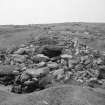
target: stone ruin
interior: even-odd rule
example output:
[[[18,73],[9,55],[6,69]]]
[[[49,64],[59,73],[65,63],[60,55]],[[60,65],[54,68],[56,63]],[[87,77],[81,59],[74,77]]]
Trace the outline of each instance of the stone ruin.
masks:
[[[80,43],[78,39],[73,39],[68,42],[64,42],[67,44],[59,45],[61,44],[55,45],[39,45],[32,42],[32,43],[27,42],[27,44],[22,44],[18,47],[11,50],[12,49],[7,49],[3,50],[3,48],[0,52],[0,84],[7,86],[11,86],[11,92],[18,93],[26,93],[40,90],[62,83],[64,84],[72,80],[76,81],[82,85],[82,86],[91,87],[93,88],[99,86],[105,86],[105,55],[103,52],[95,50],[87,46],[86,44]]]

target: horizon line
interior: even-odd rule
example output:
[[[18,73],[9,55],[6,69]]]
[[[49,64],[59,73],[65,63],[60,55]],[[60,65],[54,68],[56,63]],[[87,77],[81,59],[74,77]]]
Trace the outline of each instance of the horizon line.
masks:
[[[74,23],[81,23],[94,24],[105,24],[105,22],[86,22],[82,21],[84,22],[81,21],[79,22],[54,22],[42,23],[44,22],[40,23],[34,23],[22,24],[0,24],[0,26],[4,26],[17,25],[44,25],[57,24],[63,24],[67,23],[65,24]]]

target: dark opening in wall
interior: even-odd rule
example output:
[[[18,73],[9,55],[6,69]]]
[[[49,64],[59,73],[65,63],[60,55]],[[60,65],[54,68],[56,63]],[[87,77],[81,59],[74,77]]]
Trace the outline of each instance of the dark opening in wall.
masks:
[[[41,53],[44,54],[44,55],[49,57],[50,58],[58,56],[60,56],[62,53],[63,48],[59,46],[49,45],[48,45],[44,47]]]

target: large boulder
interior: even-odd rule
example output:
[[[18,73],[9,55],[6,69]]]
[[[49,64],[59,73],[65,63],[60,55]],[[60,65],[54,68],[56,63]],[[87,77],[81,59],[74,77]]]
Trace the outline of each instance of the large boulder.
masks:
[[[48,74],[49,72],[49,68],[47,67],[42,67],[44,68],[40,68],[28,69],[26,70],[26,74],[30,75],[34,78],[44,75]]]
[[[47,67],[51,69],[58,69],[59,67],[59,65],[55,62],[48,62]]]
[[[46,66],[46,62],[42,62],[44,61],[41,62],[35,65],[40,68],[41,67],[45,67]]]
[[[26,61],[27,55],[23,55],[13,54],[12,56],[14,61],[17,62],[22,63]]]
[[[72,55],[64,54],[60,56],[62,57],[60,58],[65,59],[72,59],[73,58]]]
[[[30,50],[31,49],[25,48],[19,48],[18,50],[14,52],[14,54],[18,54],[21,55],[25,54],[29,54]]]
[[[36,83],[37,82],[32,80],[28,80],[24,82],[24,85],[28,86],[32,85]]]
[[[48,61],[49,59],[50,58],[42,54],[38,54],[32,57],[33,62],[37,63],[44,62]]]

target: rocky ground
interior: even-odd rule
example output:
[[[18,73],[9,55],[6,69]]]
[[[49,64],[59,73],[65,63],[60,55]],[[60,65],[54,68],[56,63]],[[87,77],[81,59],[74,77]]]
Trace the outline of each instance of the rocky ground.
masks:
[[[1,86],[0,87],[1,92],[0,98],[1,97],[0,105],[104,105],[104,101],[105,95],[104,91],[105,85],[105,57],[104,46],[102,42],[99,46],[97,43],[94,47],[91,43],[95,43],[95,41],[100,40],[104,35],[104,24],[89,24],[73,23],[69,24],[64,24],[47,25],[27,26],[1,26],[1,36],[11,33],[15,35],[12,37],[17,37],[16,33],[21,34],[25,37],[23,39],[18,36],[20,38],[13,40],[11,37],[11,44],[9,40],[5,42],[4,46],[1,47],[0,54],[0,82]],[[24,35],[23,31],[26,32],[27,30],[27,36]],[[89,43],[89,42],[92,37],[93,42]],[[31,31],[34,34],[28,35]],[[35,31],[38,34],[35,38]],[[4,41],[1,41],[1,45],[3,45]],[[94,30],[90,29],[91,26]],[[15,42],[12,42],[16,40],[19,40]],[[101,37],[98,39],[99,35]],[[97,37],[97,39],[94,38]],[[93,96],[93,101],[92,99]]]

